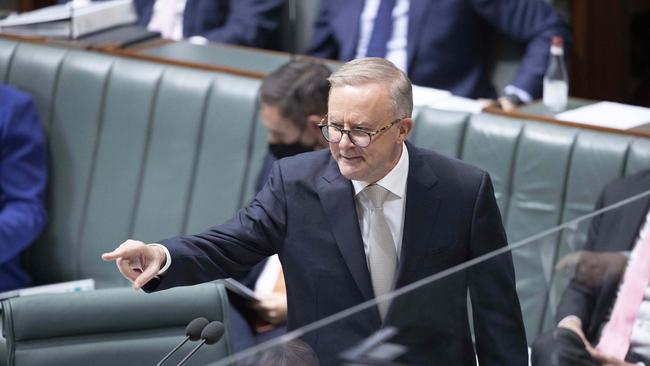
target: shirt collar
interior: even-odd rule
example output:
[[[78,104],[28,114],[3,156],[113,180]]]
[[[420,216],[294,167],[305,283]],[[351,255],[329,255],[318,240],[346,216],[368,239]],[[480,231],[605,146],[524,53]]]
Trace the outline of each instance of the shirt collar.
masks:
[[[399,198],[404,198],[406,191],[406,184],[409,167],[409,157],[408,150],[404,142],[402,145],[402,152],[398,163],[382,178],[375,183],[381,186]],[[371,183],[362,181],[352,180],[355,196]]]

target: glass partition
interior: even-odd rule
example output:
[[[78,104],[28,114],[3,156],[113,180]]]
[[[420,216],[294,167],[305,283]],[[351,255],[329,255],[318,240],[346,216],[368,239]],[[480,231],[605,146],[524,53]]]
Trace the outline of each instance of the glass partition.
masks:
[[[399,258],[410,262],[409,271],[399,270],[396,290],[335,313],[327,314],[318,321],[298,328],[285,335],[216,362],[210,365],[437,365],[492,364],[521,364],[528,361],[527,349],[542,335],[549,334],[564,317],[572,315],[582,319],[584,336],[595,346],[608,316],[606,309],[612,306],[630,258],[634,258],[640,228],[644,225],[650,199],[650,191],[622,200],[611,202],[591,213],[514,243],[484,243],[461,250],[452,245],[417,257]],[[334,296],[326,299],[313,299],[314,303],[328,300],[334,309],[339,299]],[[384,319],[380,315],[378,304],[390,304]],[[322,284],[331,287],[336,284]]]

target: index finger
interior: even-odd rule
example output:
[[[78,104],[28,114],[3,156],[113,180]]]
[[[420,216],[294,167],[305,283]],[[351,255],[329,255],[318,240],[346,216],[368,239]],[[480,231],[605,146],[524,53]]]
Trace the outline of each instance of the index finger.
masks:
[[[101,257],[104,261],[108,261],[115,260],[119,258],[123,258],[128,259],[139,255],[142,250],[143,246],[120,246],[111,252],[103,253]]]

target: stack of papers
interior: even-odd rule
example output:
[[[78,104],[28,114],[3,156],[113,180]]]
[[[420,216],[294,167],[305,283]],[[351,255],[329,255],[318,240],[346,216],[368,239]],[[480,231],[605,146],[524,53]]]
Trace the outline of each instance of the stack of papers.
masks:
[[[556,119],[571,122],[625,130],[639,126],[650,122],[650,108],[641,107],[612,102],[599,102],[593,104],[560,113],[556,115]]]
[[[76,3],[71,2],[64,4],[51,6],[20,14],[14,14],[0,21],[0,32],[33,36],[42,36],[56,38],[74,38],[120,25],[133,23],[137,21],[137,16],[131,0],[113,0],[100,2]]]

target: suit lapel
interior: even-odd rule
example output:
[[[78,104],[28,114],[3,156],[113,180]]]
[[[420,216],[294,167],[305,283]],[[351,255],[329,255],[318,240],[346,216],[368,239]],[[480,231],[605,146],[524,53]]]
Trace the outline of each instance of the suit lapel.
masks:
[[[351,182],[342,176],[335,161],[332,159],[318,185],[318,194],[326,216],[339,249],[354,280],[366,301],[374,297],[361,235],[353,195],[353,188]]]
[[[423,161],[417,149],[407,142],[407,146],[409,153],[409,170],[407,183],[404,224],[400,262],[396,283],[396,289],[408,283],[407,277],[408,269],[413,269],[410,265],[417,257],[417,248],[426,248],[430,246],[432,232],[440,203],[439,198],[436,193],[435,186],[438,180],[431,167]]]
[[[419,41],[421,29],[421,23],[429,13],[428,9],[431,4],[432,0],[411,0],[409,6],[407,38],[407,60],[408,70],[412,70]]]

